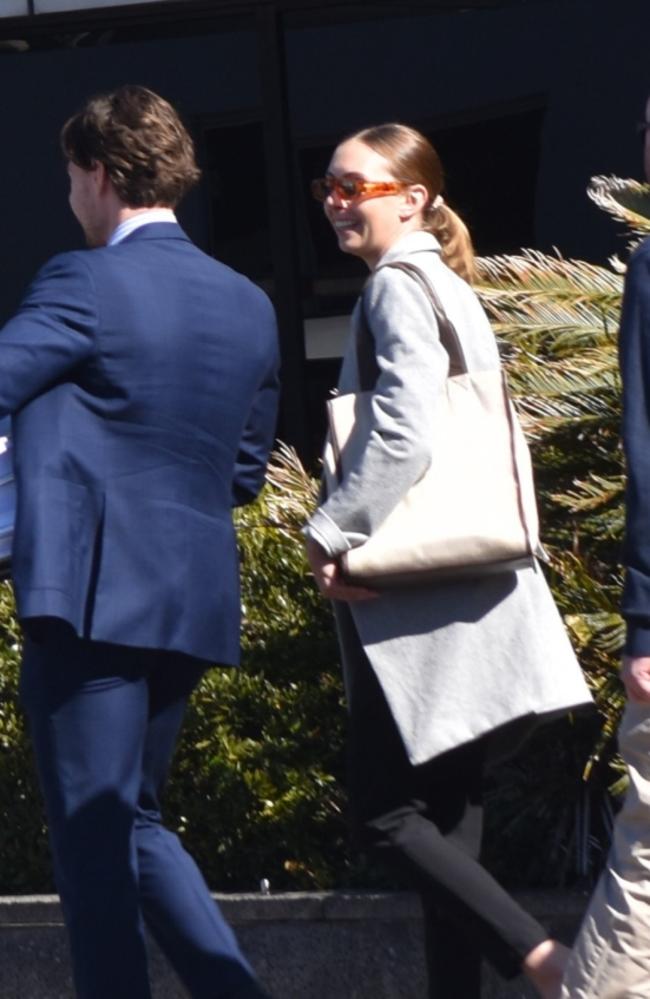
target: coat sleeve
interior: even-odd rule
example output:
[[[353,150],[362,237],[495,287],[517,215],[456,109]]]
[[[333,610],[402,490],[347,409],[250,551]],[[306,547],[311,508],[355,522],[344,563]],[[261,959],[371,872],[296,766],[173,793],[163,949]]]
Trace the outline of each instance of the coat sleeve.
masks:
[[[633,655],[650,655],[650,240],[631,259],[626,278],[619,343],[621,372],[623,383],[623,440],[627,469],[626,527],[624,548],[625,580],[622,609],[627,625],[626,651]]]
[[[268,330],[268,343],[266,367],[252,403],[250,411],[240,442],[234,470],[232,493],[232,506],[239,506],[253,501],[263,486],[268,456],[275,437],[279,394],[279,363],[277,329],[274,311],[268,302],[268,316],[265,324]]]
[[[319,543],[333,557],[363,543],[387,516],[412,485],[421,478],[429,465],[435,417],[435,400],[441,391],[448,372],[448,356],[440,342],[433,309],[424,291],[412,277],[397,269],[384,268],[374,276],[365,294],[365,316],[372,333],[379,372],[372,399],[372,417],[367,439],[358,459],[341,484],[311,518],[305,532]]]
[[[54,257],[39,272],[29,288],[17,312],[0,331],[0,417],[15,411],[94,353],[97,322],[95,298],[90,273],[79,252]]]

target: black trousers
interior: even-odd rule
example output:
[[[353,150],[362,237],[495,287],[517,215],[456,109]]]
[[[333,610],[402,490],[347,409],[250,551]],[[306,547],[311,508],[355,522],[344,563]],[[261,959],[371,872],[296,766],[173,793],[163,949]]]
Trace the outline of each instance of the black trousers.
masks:
[[[520,907],[478,862],[482,831],[482,783],[484,767],[490,751],[490,738],[477,740],[418,766],[411,765],[376,676],[359,643],[359,654],[349,663],[349,643],[346,639],[346,659],[350,716],[349,765],[352,816],[358,845],[373,848],[406,873],[422,900],[425,918],[425,941],[429,986],[427,995],[433,999],[472,999],[480,996],[480,958],[485,955],[507,979],[519,974],[523,957],[549,936],[542,926]]]

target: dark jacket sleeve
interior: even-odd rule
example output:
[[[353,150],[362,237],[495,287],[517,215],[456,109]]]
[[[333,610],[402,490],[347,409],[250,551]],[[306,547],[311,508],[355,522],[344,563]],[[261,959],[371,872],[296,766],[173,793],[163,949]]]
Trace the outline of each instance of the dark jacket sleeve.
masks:
[[[279,394],[279,359],[277,330],[274,313],[269,303],[267,323],[268,330],[266,364],[260,383],[252,403],[249,415],[240,442],[234,472],[232,491],[232,506],[240,506],[251,502],[256,498],[264,483],[267,460],[275,437]]]
[[[624,549],[625,577],[622,611],[627,624],[626,653],[634,655],[650,655],[650,240],[646,240],[633,256],[627,272],[621,321],[620,344],[620,362],[623,385],[623,439],[627,468],[626,532]]]
[[[97,319],[90,275],[80,253],[58,255],[48,262],[35,277],[17,312],[0,331],[0,417],[15,411],[95,352]]]

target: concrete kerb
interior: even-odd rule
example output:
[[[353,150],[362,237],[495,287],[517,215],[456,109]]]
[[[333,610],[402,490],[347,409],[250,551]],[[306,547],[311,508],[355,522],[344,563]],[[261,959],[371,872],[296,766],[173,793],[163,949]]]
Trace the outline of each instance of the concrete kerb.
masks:
[[[214,895],[226,917],[234,927],[248,957],[272,995],[278,999],[417,999],[424,995],[424,963],[419,899],[411,893],[343,892],[256,894]],[[0,897],[0,999],[72,999],[73,993],[69,977],[66,939],[60,905],[57,896],[36,895]],[[586,901],[585,895],[554,892],[521,894],[518,899],[556,936],[569,942],[578,926]],[[152,972],[154,999],[186,999],[186,995],[160,954],[152,946]],[[534,994],[520,980],[506,984],[486,970],[483,991],[483,999],[523,999]]]

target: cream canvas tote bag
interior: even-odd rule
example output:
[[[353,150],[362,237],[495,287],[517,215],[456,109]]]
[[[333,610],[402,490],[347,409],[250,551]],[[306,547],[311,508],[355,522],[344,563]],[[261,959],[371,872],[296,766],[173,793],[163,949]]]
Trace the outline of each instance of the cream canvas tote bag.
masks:
[[[341,555],[341,566],[349,580],[377,587],[402,586],[442,578],[500,572],[535,564],[535,558],[547,558],[541,545],[530,451],[508,394],[505,376],[501,369],[469,373],[459,337],[446,315],[428,278],[414,265],[396,261],[390,265],[407,271],[424,287],[436,317],[441,341],[450,358],[450,374],[438,401],[430,463],[426,471],[365,543]],[[335,397],[328,401],[329,435],[324,457],[326,483],[331,491],[354,465],[369,436],[372,390]],[[360,355],[371,346],[371,331],[361,330],[365,342],[358,343]],[[368,368],[367,360],[360,364],[360,371]]]

